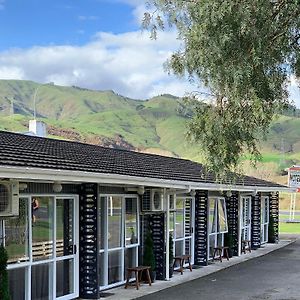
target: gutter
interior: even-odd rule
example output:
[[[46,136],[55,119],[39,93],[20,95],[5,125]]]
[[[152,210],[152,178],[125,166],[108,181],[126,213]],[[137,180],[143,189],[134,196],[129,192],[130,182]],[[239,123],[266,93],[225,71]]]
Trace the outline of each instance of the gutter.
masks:
[[[161,187],[179,190],[189,190],[228,191],[227,190],[245,192],[276,192],[278,191],[293,192],[297,189],[286,187],[266,187],[256,186],[234,185],[187,181],[169,180],[156,178],[132,176],[115,174],[101,173],[79,171],[63,170],[57,169],[57,170],[37,168],[25,167],[0,166],[0,178],[5,178],[32,181],[32,180],[47,181],[53,181],[85,183],[112,184],[132,185],[134,186],[138,185],[156,187]]]

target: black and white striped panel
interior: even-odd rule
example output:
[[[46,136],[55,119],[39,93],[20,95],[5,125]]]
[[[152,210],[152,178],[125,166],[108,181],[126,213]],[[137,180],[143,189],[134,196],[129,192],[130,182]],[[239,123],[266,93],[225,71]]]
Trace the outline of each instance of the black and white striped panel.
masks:
[[[207,191],[197,191],[195,197],[195,240],[194,261],[195,265],[207,265],[208,263],[207,257],[208,251],[207,247],[208,241],[207,239],[208,237],[208,193]]]
[[[160,280],[164,280],[166,277],[166,271],[165,273],[166,268],[165,247],[165,214],[163,213],[158,213],[160,214],[155,214],[149,215],[149,228],[152,234],[153,244],[153,250],[155,258],[156,266],[156,278]]]
[[[275,241],[271,241],[277,243],[278,243],[279,239],[279,193],[277,192],[275,193],[270,193],[269,198],[269,216],[273,218],[273,222],[274,232]]]
[[[190,198],[186,198],[188,199],[185,199],[185,237],[191,236],[192,234],[192,229],[191,225],[192,217],[192,205],[191,207],[192,202]],[[189,239],[185,239],[185,254],[187,254],[191,255],[191,239],[187,238]]]
[[[233,249],[233,255],[238,255],[238,244],[239,240],[238,233],[238,225],[239,227],[238,220],[238,206],[239,196],[237,192],[232,192],[232,194],[230,197],[226,197],[226,205],[227,215],[228,229],[228,233],[232,236],[233,242],[232,240],[233,244],[232,251]]]
[[[80,197],[79,205],[80,209],[79,214],[79,254],[79,286],[80,298],[87,299],[99,299],[99,274],[98,255],[99,251],[98,230],[98,193],[97,184],[91,184],[81,184],[79,193]]]
[[[253,195],[252,198],[251,203],[252,201],[251,210],[251,247],[252,249],[256,249],[260,247],[261,245],[261,193],[257,193],[254,197]]]

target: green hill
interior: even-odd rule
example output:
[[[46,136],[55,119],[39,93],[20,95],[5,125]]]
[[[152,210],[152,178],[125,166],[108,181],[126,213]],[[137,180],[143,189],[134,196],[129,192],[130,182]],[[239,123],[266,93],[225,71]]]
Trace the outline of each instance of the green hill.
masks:
[[[77,140],[109,146],[182,157],[199,161],[203,160],[198,146],[189,144],[185,139],[186,124],[187,118],[181,111],[182,104],[180,99],[170,95],[162,95],[145,101],[126,98],[111,91],[94,91],[76,87],[67,87],[57,86],[51,83],[42,85],[31,81],[9,80],[0,80],[0,129],[20,132],[28,130],[28,120],[33,118],[34,97],[36,104],[36,116],[47,123],[49,135],[56,137]],[[286,167],[300,162],[300,120],[298,112],[291,111],[285,115],[281,115],[273,121],[267,141],[262,141],[262,162],[271,173],[272,179]],[[254,175],[264,178],[268,176],[247,168],[246,172],[254,172]],[[275,181],[283,181],[279,177]]]

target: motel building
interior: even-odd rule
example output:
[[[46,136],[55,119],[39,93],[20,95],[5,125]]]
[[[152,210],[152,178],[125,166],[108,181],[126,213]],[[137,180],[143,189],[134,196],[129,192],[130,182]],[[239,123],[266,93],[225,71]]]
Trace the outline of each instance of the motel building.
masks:
[[[125,284],[127,268],[142,265],[145,236],[151,234],[153,241],[153,250],[156,262],[156,279],[161,280],[170,280],[169,248],[173,247],[174,255],[189,255],[193,266],[206,266],[212,258],[214,249],[224,245],[226,233],[233,237],[232,245],[233,255],[241,255],[244,241],[249,241],[248,247],[256,249],[269,241],[268,233],[269,221],[274,228],[275,243],[278,239],[279,191],[290,191],[287,187],[252,177],[240,176],[230,183],[217,184],[212,175],[205,173],[201,164],[187,160],[102,147],[98,146],[0,131],[0,239],[4,244],[9,256],[8,263],[9,286],[12,300],[85,299],[99,299],[100,292]],[[173,246],[168,242],[172,234]]]

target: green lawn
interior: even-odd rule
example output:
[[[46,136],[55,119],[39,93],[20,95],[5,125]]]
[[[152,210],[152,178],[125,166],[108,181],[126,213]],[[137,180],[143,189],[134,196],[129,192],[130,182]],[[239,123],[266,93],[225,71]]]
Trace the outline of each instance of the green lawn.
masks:
[[[280,214],[280,219],[283,219],[288,220],[290,216],[288,215],[290,214],[284,214],[286,215]],[[295,215],[294,218],[296,220],[300,220],[300,215]]]
[[[282,233],[287,233],[300,234],[300,223],[286,223],[280,222],[279,225],[279,232]]]

